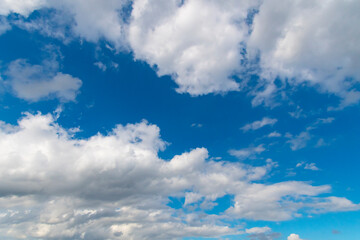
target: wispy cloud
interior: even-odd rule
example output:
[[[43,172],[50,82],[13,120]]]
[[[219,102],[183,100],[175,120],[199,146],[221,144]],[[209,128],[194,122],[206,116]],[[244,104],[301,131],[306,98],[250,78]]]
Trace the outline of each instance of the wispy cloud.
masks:
[[[247,124],[240,129],[246,132],[250,130],[256,130],[269,125],[269,126],[273,126],[278,120],[273,118],[265,117],[261,120],[252,122],[252,123]]]
[[[301,162],[296,165],[297,168],[302,167],[307,170],[318,171],[320,170],[316,165],[315,163],[311,163]]]
[[[253,158],[257,155],[265,151],[266,150],[263,146],[262,144],[255,147],[250,147],[237,150],[234,149],[230,150],[229,149],[229,154],[236,157],[240,159]]]

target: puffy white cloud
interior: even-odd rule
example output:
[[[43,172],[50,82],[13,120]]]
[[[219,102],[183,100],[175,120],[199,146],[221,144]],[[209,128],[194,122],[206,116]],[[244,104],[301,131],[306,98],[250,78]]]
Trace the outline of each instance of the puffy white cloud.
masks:
[[[342,106],[344,106],[358,102],[360,98],[360,92],[353,87],[360,79],[359,63],[360,51],[359,43],[360,31],[355,23],[360,21],[359,9],[360,5],[359,1],[353,0],[345,1],[323,0],[308,1],[270,0],[263,2],[259,9],[259,13],[255,16],[251,35],[248,42],[249,51],[256,55],[256,51],[260,53],[261,76],[269,81],[267,90],[273,87],[272,83],[277,76],[283,79],[288,79],[290,84],[297,85],[305,82],[318,87],[320,90],[335,94],[342,98]],[[266,97],[274,93],[275,89],[267,91]]]
[[[346,199],[333,197],[315,197],[319,194],[329,191],[329,186],[314,186],[301,182],[283,182],[269,185],[253,182],[264,177],[274,164],[269,160],[266,166],[254,167],[238,163],[208,160],[208,151],[203,148],[198,148],[174,157],[168,161],[160,159],[156,153],[167,145],[160,137],[158,127],[144,122],[124,126],[118,125],[107,135],[97,134],[87,139],[75,139],[72,132],[59,126],[52,115],[28,114],[15,126],[0,123],[0,178],[0,237],[11,238],[72,239],[76,238],[91,239],[179,239],[186,236],[219,237],[225,235],[243,233],[238,228],[226,226],[221,220],[223,217],[241,219],[259,219],[272,221],[285,220],[297,216],[303,207],[315,212],[358,210],[359,206]],[[185,197],[186,204],[182,207],[204,206],[227,194],[234,196],[234,204],[221,216],[206,215],[202,210],[189,213],[168,207],[169,197]]]
[[[241,128],[244,132],[246,132],[250,130],[256,130],[268,125],[273,126],[278,120],[276,119],[265,117],[261,120],[252,122],[252,123],[247,124]]]
[[[19,0],[15,1],[11,0],[0,0],[0,15],[7,15],[11,13],[17,13],[25,16],[29,15],[33,11],[46,6],[48,1],[44,0]]]
[[[248,32],[248,26],[245,22],[249,8],[256,6],[257,1],[228,1],[224,2],[199,0],[185,1],[181,5],[179,0],[164,1],[134,0],[131,22],[129,26],[129,41],[136,59],[144,60],[156,68],[159,76],[171,75],[179,86],[177,91],[182,93],[186,92],[192,95],[198,95],[239,90],[239,84],[230,77],[242,70],[240,62],[243,58],[241,54],[241,44],[246,40]]]
[[[59,65],[57,61],[53,59],[43,61],[42,65],[32,65],[23,59],[19,59],[10,63],[7,69],[4,73],[6,79],[3,83],[10,91],[14,92],[17,97],[30,101],[37,101],[45,98],[54,97],[64,102],[70,101],[74,101],[78,92],[78,91],[82,84],[81,80],[70,75],[59,72]]]
[[[116,48],[121,49],[126,48],[127,43],[125,34],[126,28],[124,21],[125,16],[122,10],[130,4],[130,0],[109,0],[105,1],[99,0],[79,0],[75,1],[71,0],[57,1],[51,1],[51,6],[63,12],[70,13],[74,18],[73,30],[75,34],[89,41],[96,42],[101,39],[105,39],[114,45]]]
[[[287,239],[288,240],[303,240],[299,238],[301,237],[297,234],[290,234]]]
[[[273,82],[278,76],[292,87],[304,83],[317,87],[320,91],[335,94],[343,100],[337,109],[356,103],[360,100],[360,93],[356,86],[360,79],[359,62],[360,50],[359,45],[360,31],[355,23],[360,21],[358,11],[360,4],[357,0],[340,1],[330,0],[300,1],[282,0],[254,1],[242,1],[230,0],[225,2],[198,0],[183,1],[179,0],[158,1],[150,0],[110,0],[105,2],[100,0],[66,0],[62,1],[48,0],[22,0],[16,1],[0,0],[0,14],[5,16],[11,13],[18,13],[27,16],[34,10],[46,8],[56,9],[56,15],[44,14],[43,18],[50,18],[52,21],[32,20],[34,22],[16,23],[27,29],[37,29],[50,36],[66,39],[69,27],[72,34],[88,41],[97,42],[103,39],[109,42],[118,50],[132,50],[135,58],[149,63],[157,72],[159,76],[170,75],[178,85],[178,92],[198,95],[240,90],[244,88],[255,96],[252,102],[256,105],[268,100],[282,90]],[[246,86],[248,73],[253,74],[257,66],[257,59],[260,59],[258,73],[261,77],[258,87]],[[235,81],[233,75],[241,78]]]

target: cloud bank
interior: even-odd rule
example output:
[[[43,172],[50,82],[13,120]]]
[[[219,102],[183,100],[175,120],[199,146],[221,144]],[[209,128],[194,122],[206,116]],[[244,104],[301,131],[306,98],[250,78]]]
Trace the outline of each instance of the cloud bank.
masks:
[[[358,85],[360,77],[359,64],[360,49],[359,47],[360,31],[355,23],[360,21],[358,12],[360,5],[357,0],[341,1],[328,0],[304,1],[279,0],[259,1],[238,1],[232,0],[225,3],[217,1],[187,0],[154,1],[150,0],[118,1],[113,0],[104,2],[99,0],[83,1],[71,1],[33,0],[11,1],[1,0],[0,5],[0,14],[5,16],[14,13],[23,15],[25,19],[32,11],[42,9],[55,9],[58,17],[51,17],[53,23],[70,25],[72,35],[93,42],[105,39],[118,50],[132,51],[136,60],[143,60],[153,67],[159,76],[169,75],[178,85],[177,92],[188,93],[194,96],[212,93],[245,90],[254,96],[253,104],[269,103],[288,84],[293,87],[303,84],[317,88],[321,92],[336,95],[341,100],[339,108],[357,103],[360,99]],[[31,29],[39,29],[51,36],[65,36],[58,27],[44,26],[47,21],[39,21],[24,25]],[[249,84],[249,74],[256,74],[261,77],[256,84]],[[281,79],[282,87],[275,83],[275,79]]]
[[[106,135],[97,134],[87,139],[78,139],[73,136],[73,131],[64,129],[56,123],[55,116],[38,114],[28,114],[19,120],[18,125],[0,124],[0,176],[2,180],[0,186],[0,236],[12,239],[28,238],[57,239],[72,239],[76,238],[91,239],[177,239],[188,236],[212,237],[244,233],[241,227],[228,226],[224,220],[229,219],[245,219],[275,221],[288,220],[302,215],[335,211],[345,211],[358,210],[360,206],[345,198],[317,196],[330,191],[330,185],[314,186],[304,182],[282,182],[271,184],[260,183],[275,165],[271,160],[265,166],[253,167],[248,165],[223,161],[213,161],[208,159],[208,151],[204,148],[197,148],[176,156],[169,160],[164,160],[158,157],[158,151],[163,150],[167,144],[160,138],[159,128],[145,121],[135,124],[119,125]],[[234,196],[230,207],[219,215],[206,214],[205,210],[215,206],[215,200],[226,195]],[[169,197],[184,199],[183,210],[171,208]],[[198,210],[186,212],[187,206]]]

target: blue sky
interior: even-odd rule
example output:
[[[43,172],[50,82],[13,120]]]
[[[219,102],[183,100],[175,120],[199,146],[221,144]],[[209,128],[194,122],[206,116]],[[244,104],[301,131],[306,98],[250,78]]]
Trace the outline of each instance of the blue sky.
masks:
[[[360,133],[359,46],[359,31],[355,23],[360,18],[358,2],[312,1],[219,1],[190,0],[184,1],[139,0],[83,1],[22,0],[17,2],[0,0],[0,168],[0,235],[2,239],[219,239],[281,240],[360,239],[360,200],[358,175],[360,151],[358,145]]]

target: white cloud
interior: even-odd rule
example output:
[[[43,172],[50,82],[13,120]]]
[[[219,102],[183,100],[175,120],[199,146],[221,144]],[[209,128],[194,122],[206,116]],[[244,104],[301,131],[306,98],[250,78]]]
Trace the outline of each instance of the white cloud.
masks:
[[[252,123],[247,124],[241,128],[244,132],[246,132],[250,130],[256,130],[268,125],[273,126],[278,120],[276,119],[265,117],[261,120],[252,122]]]
[[[268,135],[269,138],[277,137],[281,137],[282,135],[279,133],[275,131],[273,132],[272,132],[269,134]]]
[[[291,139],[286,142],[290,144],[290,147],[293,151],[301,149],[306,147],[308,142],[312,137],[309,132],[306,131],[302,132],[299,135],[295,136],[290,135],[292,134],[288,134],[285,136]]]
[[[236,157],[240,159],[253,158],[257,155],[265,151],[266,149],[262,146],[264,145],[259,145],[255,147],[250,147],[237,150],[233,149],[231,150],[229,150],[229,152],[231,155]]]
[[[0,35],[4,34],[6,32],[11,29],[11,26],[5,18],[2,18],[0,15]]]
[[[306,163],[304,167],[304,169],[316,171],[317,171],[321,170],[314,164],[316,163]]]
[[[255,228],[247,229],[244,231],[248,234],[250,234],[247,237],[252,240],[271,240],[279,238],[281,235],[280,233],[276,233],[271,231],[271,228],[267,227],[253,227]]]
[[[0,15],[7,15],[11,13],[17,13],[25,16],[29,15],[33,11],[46,6],[48,1],[44,0],[19,0],[15,1],[9,0],[0,0]]]
[[[221,2],[200,0],[186,1],[182,4],[177,0],[156,1],[136,0],[133,5],[132,19],[129,28],[129,42],[135,54],[135,58],[143,60],[156,67],[159,76],[171,75],[179,86],[177,91],[181,93],[185,92],[194,95],[198,95],[239,90],[239,84],[230,77],[242,70],[240,62],[243,58],[241,54],[241,43],[247,39],[248,27],[245,20],[249,8],[256,6],[257,1],[238,1],[232,0],[225,3]]]
[[[71,0],[66,0],[62,1],[50,1],[53,7],[61,11],[71,13],[74,19],[73,32],[77,35],[87,40],[87,41],[96,42],[101,39],[105,39],[115,46],[118,49],[122,49],[126,48],[127,42],[125,33],[126,29],[126,25],[124,22],[123,8],[129,5],[131,1],[125,0],[109,0],[105,1],[99,0],[79,0],[75,1]]]
[[[291,85],[297,85],[305,82],[316,87],[320,90],[335,94],[342,98],[342,106],[350,105],[359,101],[360,97],[360,92],[354,89],[354,85],[360,80],[359,62],[360,52],[359,44],[360,31],[355,23],[360,21],[360,16],[358,12],[360,5],[359,1],[353,0],[346,1],[320,0],[310,1],[271,0],[264,1],[254,19],[253,30],[248,42],[249,51],[253,54],[260,53],[261,76],[268,81],[268,86],[273,86],[272,83],[277,76],[283,79],[287,78]],[[275,92],[271,91],[264,97],[268,97]]]
[[[284,136],[290,139],[286,142],[290,144],[290,148],[295,151],[306,147],[308,143],[313,137],[313,136],[310,132],[315,129],[319,128],[320,126],[324,124],[328,124],[332,123],[335,119],[336,118],[330,117],[326,118],[319,118],[314,122],[307,127],[305,131],[303,131],[294,137],[292,134],[288,133],[284,134],[286,135]],[[325,143],[323,139],[319,139],[315,147],[321,147]]]
[[[288,240],[302,240],[299,235],[295,234],[290,234],[287,239]]]
[[[82,84],[81,80],[70,75],[59,72],[59,65],[57,61],[53,59],[43,61],[42,65],[32,65],[23,59],[19,59],[10,63],[4,74],[7,78],[3,83],[5,87],[10,89],[10,91],[14,92],[17,97],[30,101],[37,101],[41,99],[55,97],[64,102],[70,101],[74,101],[78,92],[78,91]]]
[[[198,148],[174,157],[168,161],[160,159],[157,154],[159,150],[164,149],[166,143],[159,138],[159,127],[143,122],[124,126],[118,125],[107,135],[97,134],[87,139],[74,139],[72,133],[57,124],[53,116],[40,114],[34,115],[28,114],[14,126],[0,123],[0,176],[2,180],[0,185],[0,235],[4,238],[12,238],[72,239],[77,238],[94,239],[180,239],[187,236],[200,237],[218,237],[243,232],[221,223],[221,218],[206,214],[200,210],[188,213],[168,207],[168,197],[185,197],[188,204],[206,207],[218,198],[228,194],[233,195],[235,203],[224,213],[227,219],[257,219],[273,221],[287,220],[297,216],[303,207],[315,212],[358,210],[359,206],[346,199],[331,197],[315,197],[330,190],[329,186],[313,186],[303,182],[283,182],[269,185],[251,182],[262,179],[275,164],[269,160],[265,166],[253,167],[243,164],[208,160],[208,151],[203,148]]]
[[[250,229],[246,229],[245,232],[249,234],[254,234],[265,233],[271,231],[271,228],[267,227],[254,227]]]
[[[66,0],[62,1],[48,0],[22,0],[16,1],[0,0],[0,14],[5,16],[11,13],[18,13],[27,16],[33,11],[47,7],[56,9],[57,15],[50,17],[52,21],[36,20],[22,24],[25,29],[37,29],[50,36],[66,39],[65,31],[70,28],[73,35],[78,36],[88,41],[95,42],[104,39],[114,46],[117,50],[132,50],[136,59],[145,61],[155,68],[159,76],[170,75],[178,85],[178,92],[199,95],[211,93],[219,93],[242,90],[247,82],[244,73],[254,73],[253,66],[259,56],[261,69],[258,73],[262,77],[257,87],[244,88],[254,95],[253,104],[260,104],[283,90],[273,83],[277,76],[288,82],[291,87],[304,83],[317,87],[320,91],[335,94],[341,98],[340,106],[328,109],[339,109],[358,102],[360,98],[360,93],[355,86],[360,79],[359,62],[360,50],[358,42],[360,38],[360,31],[355,23],[360,21],[358,11],[360,4],[357,0],[339,1],[328,0],[302,1],[281,0],[255,1],[241,1],[231,0],[226,2],[195,0],[184,1],[176,0],[161,1],[147,0],[110,0],[105,2],[100,0]],[[255,9],[259,11],[254,17],[253,24],[249,25],[248,18]],[[235,81],[232,76],[240,76],[240,80]],[[294,117],[300,117],[299,113],[294,112]],[[242,49],[246,49],[247,54],[242,54]],[[52,27],[59,24],[65,26],[59,27]]]
[[[316,165],[315,163],[309,163],[301,162],[297,164],[296,167],[298,168],[304,166],[304,169],[309,170],[318,171],[320,170]]]

